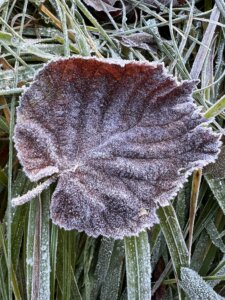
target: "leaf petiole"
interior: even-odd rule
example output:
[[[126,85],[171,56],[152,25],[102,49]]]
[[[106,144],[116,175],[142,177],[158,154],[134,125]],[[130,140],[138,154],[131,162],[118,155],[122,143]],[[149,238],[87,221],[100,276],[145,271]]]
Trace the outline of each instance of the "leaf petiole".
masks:
[[[51,177],[44,182],[40,184],[36,187],[33,189],[29,191],[25,194],[21,196],[16,197],[12,199],[12,205],[13,207],[24,204],[25,203],[31,200],[37,196],[41,194],[41,192],[48,188],[51,184],[57,180],[57,176],[55,175]]]

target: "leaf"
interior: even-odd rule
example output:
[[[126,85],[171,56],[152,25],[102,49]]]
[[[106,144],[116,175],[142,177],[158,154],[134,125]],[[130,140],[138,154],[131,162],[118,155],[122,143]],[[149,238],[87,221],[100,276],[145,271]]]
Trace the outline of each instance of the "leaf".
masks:
[[[74,57],[50,62],[39,72],[30,88],[26,90],[21,99],[17,114],[17,121],[14,138],[19,159],[31,181],[35,181],[54,174],[59,178],[51,203],[51,216],[54,223],[68,230],[73,229],[84,231],[89,235],[96,237],[100,235],[117,238],[134,235],[158,222],[156,211],[158,204],[165,206],[177,193],[193,170],[200,168],[216,159],[219,145],[219,136],[205,126],[206,120],[199,113],[190,97],[195,81],[184,81],[180,83],[167,74],[162,64],[119,60]],[[34,193],[21,197],[24,203],[53,181],[52,177],[37,188]],[[13,200],[14,205],[21,203],[19,198]]]
[[[220,300],[224,299],[224,298],[217,294],[200,276],[194,271],[188,268],[181,268],[181,280],[180,284],[183,290],[186,292],[190,299],[197,299],[201,300],[205,299],[212,300]]]

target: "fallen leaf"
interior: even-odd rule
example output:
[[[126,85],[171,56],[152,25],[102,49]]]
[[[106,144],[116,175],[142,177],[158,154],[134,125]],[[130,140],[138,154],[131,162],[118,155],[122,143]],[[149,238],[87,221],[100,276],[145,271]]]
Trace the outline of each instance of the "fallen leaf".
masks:
[[[28,177],[34,181],[53,175],[58,177],[58,183],[52,197],[51,206],[51,216],[54,223],[67,230],[76,229],[95,237],[102,235],[117,238],[134,235],[158,222],[155,209],[160,205],[168,205],[191,173],[195,170],[215,161],[220,143],[219,136],[206,127],[206,120],[200,114],[191,96],[195,81],[184,81],[180,83],[167,73],[162,64],[156,63],[90,58],[74,57],[72,58],[55,60],[48,64],[40,71],[31,85],[22,96],[17,112],[17,120],[14,139],[19,159]],[[41,187],[37,187],[33,194],[40,192]],[[14,205],[20,202],[14,199]]]

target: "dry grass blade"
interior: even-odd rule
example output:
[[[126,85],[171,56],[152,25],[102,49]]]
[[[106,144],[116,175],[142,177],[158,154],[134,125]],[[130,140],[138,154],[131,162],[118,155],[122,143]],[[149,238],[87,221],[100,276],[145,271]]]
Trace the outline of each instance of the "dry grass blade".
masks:
[[[190,202],[189,221],[189,238],[188,242],[189,260],[189,264],[190,266],[191,258],[191,253],[193,238],[194,224],[196,213],[197,204],[199,193],[200,186],[202,175],[202,170],[200,169],[196,171],[195,171],[193,175],[192,184],[192,189]]]

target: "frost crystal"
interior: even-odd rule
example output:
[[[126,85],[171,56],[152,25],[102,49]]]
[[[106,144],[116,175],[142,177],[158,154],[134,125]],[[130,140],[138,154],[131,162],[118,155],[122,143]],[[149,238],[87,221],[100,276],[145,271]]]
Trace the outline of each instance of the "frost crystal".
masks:
[[[214,161],[218,155],[219,137],[205,126],[206,121],[199,113],[191,97],[194,82],[186,81],[179,83],[166,73],[162,64],[118,60],[74,57],[50,62],[39,72],[31,86],[23,94],[17,113],[17,123],[15,129],[15,144],[21,164],[30,180],[34,181],[56,174],[59,178],[51,203],[51,216],[54,223],[66,229],[76,229],[92,236],[104,235],[116,238],[138,234],[142,230],[158,222],[156,211],[157,205],[168,205],[168,201],[174,197],[192,171]]]

